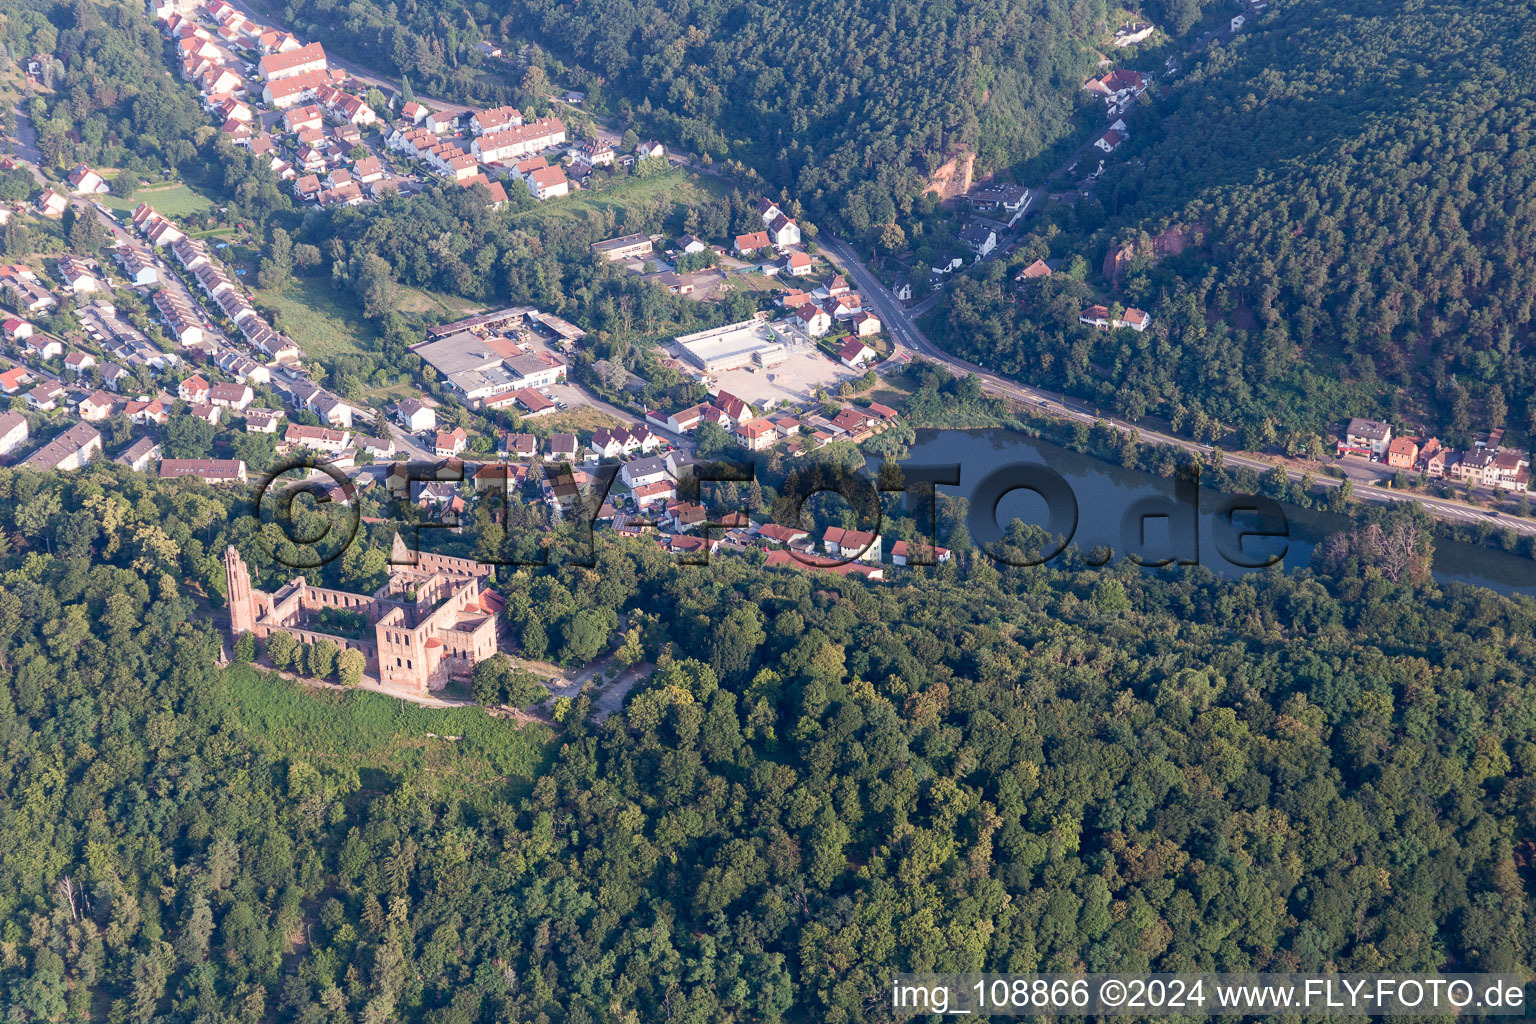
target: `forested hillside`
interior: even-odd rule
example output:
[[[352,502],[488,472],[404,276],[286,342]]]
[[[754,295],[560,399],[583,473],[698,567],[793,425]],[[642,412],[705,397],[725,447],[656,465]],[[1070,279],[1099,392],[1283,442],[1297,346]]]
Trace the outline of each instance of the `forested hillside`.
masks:
[[[639,107],[642,121],[697,152],[743,160],[791,191],[814,215],[832,221],[849,201],[869,209],[878,224],[894,219],[892,200],[907,205],[936,166],[963,149],[978,150],[982,168],[1005,166],[1035,154],[1067,130],[1080,83],[1094,65],[1082,37],[1104,30],[1104,0],[902,0],[898,3],[840,0],[661,3],[654,0],[521,0],[495,5],[446,0],[386,5],[376,0],[289,2],[284,14],[334,48],[409,78],[417,89],[451,95],[516,97],[522,85],[564,76],[587,89],[589,105]],[[1172,0],[1152,7],[1185,24],[1202,5],[1198,0]],[[507,61],[481,57],[472,47],[482,37],[510,49]],[[511,86],[488,84],[483,71],[492,71]],[[547,52],[511,44],[535,42]]]
[[[1536,92],[1526,68],[1536,9],[1524,2],[1402,4],[1385,0],[1292,0],[1204,57],[1133,122],[1133,143],[1097,186],[1095,204],[1060,222],[1068,233],[1051,244],[1060,256],[1083,251],[1096,270],[1105,251],[1129,242],[1137,251],[1114,297],[1156,312],[1157,325],[1147,338],[1082,340],[1033,301],[1006,310],[1002,291],[967,290],[953,327],[956,343],[1032,374],[1171,416],[1184,406],[1230,422],[1318,430],[1349,415],[1397,415],[1464,442],[1476,428],[1536,426],[1536,371],[1531,324],[1536,287],[1536,165],[1531,128]],[[1152,240],[1169,226],[1181,227],[1195,243],[1180,256],[1162,256]]]
[[[629,612],[659,673],[600,725],[579,700],[542,762],[540,727],[464,728],[466,749],[443,754],[426,710],[372,717],[249,670],[216,670],[217,549],[233,539],[253,562],[264,556],[234,497],[96,466],[71,477],[0,473],[0,990],[8,1019],[434,1022],[884,1021],[879,999],[891,970],[1401,969],[1529,970],[1536,829],[1536,606],[1468,588],[1390,582],[1350,544],[1333,552],[1328,576],[1267,574],[1231,584],[1199,571],[1161,580],[1128,568],[1004,569],[969,559],[882,585],[756,567],[742,557],[688,569],[645,542],[605,546],[600,569],[541,570],[541,600]],[[509,593],[535,593],[531,575],[502,582]]]

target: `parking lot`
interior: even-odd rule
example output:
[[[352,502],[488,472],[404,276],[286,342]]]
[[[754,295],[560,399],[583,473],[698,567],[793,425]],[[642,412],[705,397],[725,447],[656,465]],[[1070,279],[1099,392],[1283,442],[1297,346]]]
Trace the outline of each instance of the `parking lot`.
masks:
[[[786,361],[772,368],[748,367],[715,373],[720,388],[761,409],[784,403],[798,404],[811,399],[813,391],[819,387],[833,393],[843,380],[861,375],[830,359],[808,340],[797,339],[788,346],[790,355]]]

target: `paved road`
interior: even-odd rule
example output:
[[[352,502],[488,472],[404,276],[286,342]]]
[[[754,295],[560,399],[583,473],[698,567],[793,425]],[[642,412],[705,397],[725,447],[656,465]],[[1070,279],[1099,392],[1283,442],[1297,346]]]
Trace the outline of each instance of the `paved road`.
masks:
[[[1143,441],[1178,447],[1210,460],[1218,454],[1214,447],[1103,414],[1089,405],[1057,393],[1005,379],[980,366],[947,353],[925,337],[912,315],[858,258],[847,243],[823,233],[820,247],[852,278],[866,304],[873,305],[897,346],[942,366],[958,376],[975,375],[985,391],[1030,406],[1037,412],[1088,424],[1099,422],[1128,433],[1134,430]],[[1536,534],[1536,520],[1501,515],[1493,516],[1486,510],[1460,502],[1390,490],[1378,483],[1389,474],[1357,460],[1345,459],[1336,463],[1355,483],[1354,497],[1374,502],[1415,501],[1436,517],[1454,521],[1491,522],[1519,533]],[[1224,451],[1219,453],[1223,463],[1266,472],[1276,467],[1274,462]],[[1326,487],[1340,487],[1341,480],[1320,474],[1320,465],[1314,482]],[[1299,481],[1304,473],[1286,466],[1287,477]]]
[[[38,134],[29,115],[19,102],[13,108],[13,117],[15,144],[15,155],[28,166],[38,184],[46,184],[46,180],[39,168],[41,157],[37,144]],[[30,98],[30,92],[24,98]]]

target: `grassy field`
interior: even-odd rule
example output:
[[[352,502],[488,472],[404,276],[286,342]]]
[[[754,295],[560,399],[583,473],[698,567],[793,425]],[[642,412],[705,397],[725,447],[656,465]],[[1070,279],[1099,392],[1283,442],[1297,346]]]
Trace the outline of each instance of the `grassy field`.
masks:
[[[339,300],[327,275],[310,278],[295,278],[281,288],[254,292],[257,302],[277,311],[277,327],[295,340],[309,357],[323,360],[336,355],[368,351],[375,336],[371,327],[353,307]]]
[[[126,199],[111,194],[101,197],[103,204],[115,210],[131,212],[141,203],[147,203],[167,218],[175,219],[210,209],[213,203],[180,181],[142,187],[135,191],[132,197]]]
[[[252,733],[270,740],[279,751],[313,762],[392,770],[411,775],[429,775],[447,784],[468,783],[480,785],[535,778],[547,764],[551,734],[547,728],[532,724],[518,725],[504,719],[496,719],[477,708],[434,709],[371,692],[311,688],[269,672],[238,664],[224,671],[240,720]]]
[[[573,404],[568,410],[529,421],[547,428],[551,432],[580,433],[591,432],[601,428],[611,428],[622,426],[622,422],[606,412],[590,406],[577,406]]]
[[[663,211],[664,216],[678,209],[694,205],[705,197],[726,195],[729,188],[719,179],[680,168],[674,168],[666,172],[643,178],[627,178],[598,190],[581,190],[570,195],[539,204],[535,208],[512,215],[514,222],[569,220],[583,221],[608,209],[615,210],[623,224],[622,214],[629,206],[647,203],[660,203],[673,209]]]
[[[403,312],[423,314],[436,311],[455,317],[464,317],[482,311],[484,307],[476,301],[449,294],[402,285],[397,287],[395,308]]]

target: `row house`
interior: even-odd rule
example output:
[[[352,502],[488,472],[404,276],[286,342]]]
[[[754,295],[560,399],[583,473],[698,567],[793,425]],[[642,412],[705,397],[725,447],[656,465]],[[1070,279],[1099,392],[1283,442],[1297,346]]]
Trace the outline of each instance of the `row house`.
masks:
[[[263,87],[262,99],[267,106],[275,110],[285,110],[294,105],[314,101],[320,88],[334,85],[344,76],[325,70],[313,70],[279,80],[267,82]]]
[[[73,255],[63,255],[56,262],[57,277],[76,294],[107,290],[107,284],[98,276],[96,264],[92,261]]]
[[[594,433],[589,443],[590,450],[599,458],[612,458],[638,453],[649,453],[659,446],[661,439],[644,424],[637,424],[630,428],[600,429]]]
[[[237,459],[161,459],[159,466],[159,475],[162,480],[192,477],[212,485],[245,484],[248,480],[246,463]]]
[[[255,407],[251,407],[244,410],[245,426],[246,432],[257,433],[275,433],[277,426],[285,417],[284,410]]]
[[[493,134],[523,126],[524,120],[521,111],[510,105],[479,111],[470,118],[470,129],[475,136]]]
[[[249,386],[241,383],[219,382],[210,386],[208,393],[208,401],[216,406],[242,412],[254,399],[254,392]]]
[[[328,69],[327,59],[323,46],[317,41],[292,50],[269,54],[261,58],[258,68],[259,77],[264,81],[271,82]]]
[[[486,162],[507,162],[516,160],[562,144],[566,141],[566,129],[560,118],[546,117],[527,124],[477,136],[471,144],[471,152],[479,159]]]
[[[824,534],[822,545],[827,554],[835,558],[846,559],[855,559],[862,562],[877,563],[881,561],[881,537],[876,533],[833,527],[829,527]]]
[[[186,236],[167,218],[157,212],[148,203],[141,203],[135,210],[131,218],[132,224],[153,246],[161,248],[171,246]]]
[[[152,254],[142,246],[132,242],[121,242],[113,254],[126,278],[135,286],[151,286],[161,282],[160,270]]]
[[[270,371],[264,366],[245,355],[233,349],[223,349],[215,358],[216,365],[225,373],[241,383],[265,384],[271,381]]]
[[[283,112],[282,121],[285,131],[296,134],[305,131],[322,129],[324,124],[324,114],[320,107],[314,104],[304,104],[291,107]]]
[[[330,86],[322,86],[316,90],[316,99],[336,121],[355,126],[371,125],[379,121],[378,115],[364,100],[352,94]]]
[[[201,343],[204,339],[204,332],[201,321],[193,307],[178,294],[167,288],[162,288],[154,293],[152,301],[172,338],[181,346],[188,347]]]
[[[283,438],[284,444],[291,448],[301,447],[320,452],[335,453],[345,450],[351,444],[351,435],[349,431],[295,423],[291,423],[287,428]]]
[[[3,284],[15,303],[27,312],[36,314],[58,306],[58,298],[38,281],[35,277],[15,276],[4,279]]]

